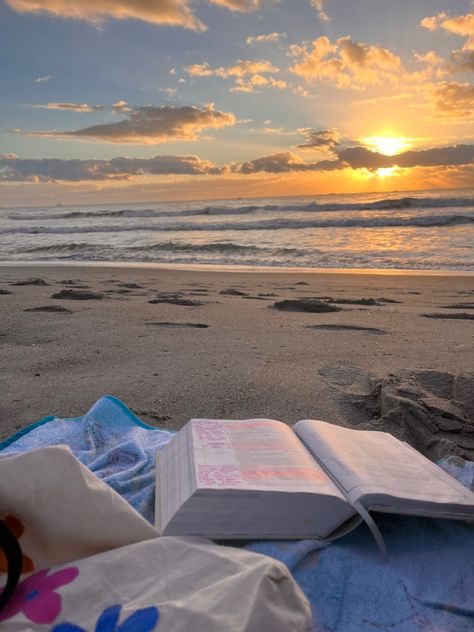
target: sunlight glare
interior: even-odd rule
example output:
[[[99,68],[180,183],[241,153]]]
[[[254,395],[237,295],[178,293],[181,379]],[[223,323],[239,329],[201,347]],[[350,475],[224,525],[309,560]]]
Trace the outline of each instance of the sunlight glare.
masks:
[[[397,175],[397,168],[395,165],[394,167],[380,168],[379,167],[376,171],[377,176],[383,178],[391,176]]]
[[[386,136],[374,136],[370,137],[362,138],[362,142],[371,149],[390,156],[395,155],[413,146],[412,145],[407,138]]]

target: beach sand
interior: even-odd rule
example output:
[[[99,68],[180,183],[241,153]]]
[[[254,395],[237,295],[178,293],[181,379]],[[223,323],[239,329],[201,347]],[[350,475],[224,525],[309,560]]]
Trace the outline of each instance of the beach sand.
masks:
[[[144,422],[177,430],[192,417],[229,418],[269,417],[291,423],[304,418],[322,419],[349,427],[387,430],[406,440],[433,459],[449,453],[474,458],[474,276],[297,272],[222,272],[130,267],[56,266],[0,267],[0,389],[0,436],[5,436],[48,414],[69,417],[81,415],[104,393],[120,397]],[[337,308],[341,311],[283,311],[272,306],[279,300],[317,298],[308,305],[317,310]],[[33,277],[48,285],[14,285]],[[92,292],[92,298],[70,298],[70,292]]]

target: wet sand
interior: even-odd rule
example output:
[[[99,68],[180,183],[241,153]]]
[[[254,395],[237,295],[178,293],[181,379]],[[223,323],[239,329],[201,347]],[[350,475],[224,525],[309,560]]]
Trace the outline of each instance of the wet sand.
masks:
[[[305,418],[322,419],[350,427],[389,430],[435,459],[448,453],[474,458],[474,276],[284,272],[223,272],[124,267],[60,266],[0,267],[0,436],[5,436],[48,414],[70,417],[82,414],[103,394],[117,395],[147,423],[177,429],[192,417],[231,418],[267,417],[292,422]]]

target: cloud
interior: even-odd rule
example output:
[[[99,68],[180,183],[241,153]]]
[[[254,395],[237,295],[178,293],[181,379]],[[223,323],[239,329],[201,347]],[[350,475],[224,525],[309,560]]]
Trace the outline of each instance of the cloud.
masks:
[[[307,98],[311,96],[311,95],[306,89],[301,86],[298,86],[293,89],[293,94],[294,94],[301,97]]]
[[[135,19],[158,25],[178,26],[197,31],[204,31],[207,27],[195,16],[191,7],[192,0],[4,0],[8,6],[19,13],[49,14],[61,18],[82,20],[99,27],[107,17],[120,20]],[[261,0],[207,0],[211,4],[220,6],[232,11],[244,13],[258,9],[261,5]]]
[[[66,102],[53,102],[45,104],[41,104],[30,106],[36,109],[61,110],[64,111],[70,111],[88,113],[109,110],[116,112],[130,112],[133,110],[128,105],[126,101],[119,101],[110,106],[102,105],[92,105],[85,103],[82,104]]]
[[[392,156],[388,156],[361,146],[345,148],[335,153],[336,157],[334,160],[325,160],[314,162],[305,162],[298,156],[290,152],[284,152],[262,157],[233,166],[233,170],[248,174],[260,172],[275,173],[284,173],[296,171],[330,171],[348,168],[374,171],[380,168],[387,168],[397,166],[401,168],[467,165],[474,163],[474,145],[458,145],[452,146],[420,150],[411,150]]]
[[[409,92],[399,93],[394,95],[380,96],[375,97],[371,98],[352,101],[352,105],[379,105],[382,103],[391,102],[410,98],[411,99],[413,98],[413,94]]]
[[[325,35],[316,39],[309,45],[300,46],[296,45],[290,46],[289,53],[296,61],[290,70],[307,81],[327,80],[335,83],[340,87],[360,87],[398,81],[404,71],[400,58],[389,50],[378,45],[372,45],[355,42],[348,36],[339,38],[334,44]]]
[[[339,161],[345,165],[354,169],[363,168],[371,170],[396,166],[403,168],[408,168],[420,166],[441,166],[470,164],[474,162],[474,145],[466,145],[460,144],[460,145],[426,149],[414,150],[409,150],[396,155],[390,156],[372,151],[365,147],[353,147],[344,149],[337,153]]]
[[[50,75],[46,75],[48,76],[43,76],[39,77],[34,80],[37,83],[42,83],[47,82],[53,77]]]
[[[458,120],[463,121],[474,118],[474,85],[469,83],[447,82],[443,82],[432,87],[431,96],[438,116],[442,118]]]
[[[213,104],[208,104],[201,110],[196,107],[187,106],[179,107],[169,105],[161,106],[143,106],[132,111],[127,118],[116,122],[100,124],[71,131],[36,131],[10,130],[17,133],[33,136],[43,136],[65,138],[80,138],[115,143],[153,144],[164,142],[183,140],[195,140],[204,129],[217,129],[236,124],[235,116],[231,113],[216,111]]]
[[[465,43],[462,49],[453,51],[450,56],[451,62],[449,66],[449,71],[453,73],[462,72],[474,72],[474,13],[451,17],[447,12],[443,12],[436,15],[425,18],[421,21],[421,25],[431,31],[441,29],[454,34],[468,38]]]
[[[91,181],[112,181],[129,180],[139,176],[150,175],[193,175],[218,174],[222,172],[222,168],[218,167],[212,163],[192,155],[186,156],[158,156],[150,158],[133,158],[119,157],[108,160],[83,160],[75,159],[71,160],[53,159],[21,159],[14,155],[0,155],[0,182],[68,182]]]
[[[258,35],[260,36],[250,36],[246,38],[246,43],[249,45],[254,46],[255,44],[266,43],[270,42],[273,43],[280,41],[287,38],[287,34],[285,33],[271,32],[273,33]]]
[[[451,68],[450,68],[452,72],[474,72],[474,48],[470,49],[464,48],[460,50],[456,50],[452,52],[450,58],[452,62]]]
[[[340,144],[340,134],[334,129],[314,131],[309,128],[303,128],[298,131],[306,136],[307,139],[305,143],[297,145],[297,148],[302,149],[332,150]]]
[[[98,26],[107,18],[122,20],[131,18],[161,25],[179,26],[197,31],[206,30],[204,24],[195,17],[187,0],[37,0],[5,0],[8,6],[19,13],[48,13],[58,17],[82,20]]]
[[[242,163],[239,165],[234,165],[234,170],[246,174],[261,172],[274,173],[284,173],[302,171],[309,171],[330,170],[334,168],[341,168],[338,160],[334,161],[321,161],[308,163],[303,161],[300,157],[290,152],[281,152],[276,154],[265,156]]]
[[[233,11],[244,12],[249,12],[255,10],[259,8],[261,4],[261,0],[209,0],[210,3],[221,6]]]
[[[310,3],[313,8],[317,11],[318,18],[323,21],[329,21],[329,17],[325,11],[324,8],[325,8],[326,0],[310,0]]]
[[[87,104],[68,103],[50,102],[52,103],[45,104],[33,105],[34,109],[39,109],[58,110],[80,112],[89,113],[103,110],[103,106],[95,106]]]
[[[452,33],[463,36],[470,37],[474,37],[474,13],[453,17],[449,16],[449,14],[445,12],[438,13],[440,14],[425,18],[420,22],[421,26],[431,31],[436,30],[440,28]]]
[[[209,77],[213,76],[223,78],[243,77],[256,74],[275,73],[279,71],[271,62],[264,60],[238,60],[234,65],[227,67],[222,67],[212,68],[208,63],[191,65],[185,68],[186,72],[192,76],[205,77]]]
[[[252,76],[247,80],[240,78],[236,78],[234,86],[230,90],[230,92],[239,92],[259,94],[261,92],[260,88],[269,87],[280,89],[285,89],[289,85],[283,80],[278,80],[271,76],[266,77],[262,75],[257,74]]]
[[[232,92],[241,92],[254,93],[259,92],[259,89],[265,87],[271,87],[279,89],[283,89],[287,87],[287,83],[282,80],[275,79],[270,73],[278,73],[279,69],[270,62],[266,60],[239,60],[232,65],[233,66],[212,68],[208,63],[190,65],[184,69],[190,76],[197,77],[218,77],[224,79],[234,78],[234,86],[229,90]]]
[[[401,168],[436,167],[456,168],[460,166],[474,164],[474,145],[460,144],[461,145],[407,151],[394,156],[388,156],[361,146],[350,147],[335,152],[335,159],[308,162],[292,152],[282,152],[257,158],[249,161],[221,166],[193,155],[179,156],[157,156],[149,158],[136,158],[118,157],[107,160],[53,159],[21,159],[13,154],[0,155],[0,182],[29,182],[36,183],[96,181],[128,181],[145,176],[182,175],[223,175],[231,173],[252,174],[261,172],[277,174],[295,172],[314,172],[340,170],[349,168],[372,170],[397,166]]]

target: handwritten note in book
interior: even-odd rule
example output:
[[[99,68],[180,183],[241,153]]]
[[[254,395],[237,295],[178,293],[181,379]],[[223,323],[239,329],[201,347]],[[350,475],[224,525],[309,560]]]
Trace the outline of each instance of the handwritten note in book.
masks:
[[[287,491],[291,489],[296,491],[323,492],[325,486],[333,492],[333,484],[325,473],[313,460],[288,426],[282,423],[265,420],[258,420],[242,422],[234,421],[192,420],[192,428],[197,482],[199,487],[221,489],[228,488],[247,489],[251,488]]]

